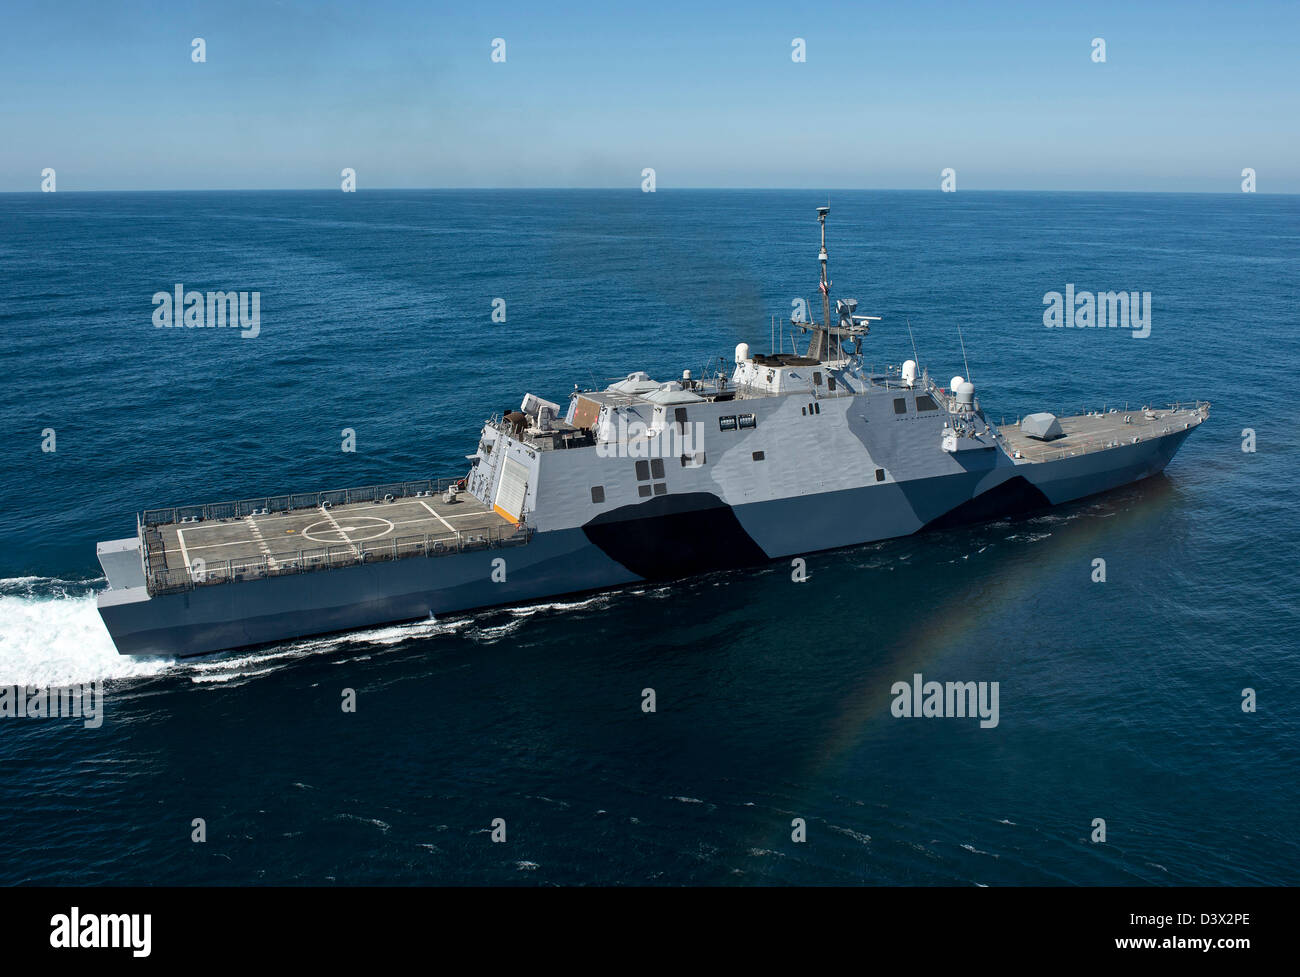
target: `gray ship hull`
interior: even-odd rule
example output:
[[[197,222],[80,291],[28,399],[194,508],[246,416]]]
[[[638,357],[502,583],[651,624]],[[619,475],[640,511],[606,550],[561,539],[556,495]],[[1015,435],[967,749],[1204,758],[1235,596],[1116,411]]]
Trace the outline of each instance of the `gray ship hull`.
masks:
[[[995,426],[981,408],[973,383],[957,375],[943,388],[912,359],[883,373],[863,371],[863,344],[876,317],[857,314],[857,300],[837,299],[832,320],[825,231],[828,207],[819,207],[822,322],[791,321],[791,327],[812,334],[805,355],[735,349],[735,372],[661,383],[638,371],[599,390],[573,390],[567,409],[529,393],[517,409],[486,421],[464,479],[391,485],[146,511],[137,520],[137,537],[98,545],[109,588],[97,598],[100,613],[120,653],[187,656],[762,563],[1065,503],[1161,472],[1189,434],[1207,418],[1209,405],[1095,411],[1061,419],[1041,411],[1012,426]]]
[[[100,556],[111,587],[99,596],[99,611],[121,654],[188,656],[412,620],[762,562],[907,535],[921,531],[1064,503],[1119,487],[1163,471],[1192,427],[1159,436],[1071,457],[1024,463],[1001,451],[960,473],[735,505],[706,492],[667,495],[613,509],[577,528],[537,532],[522,545],[483,548],[222,582],[151,594],[138,563],[140,538],[100,544]]]
[[[118,649],[122,654],[188,656],[327,633],[412,621],[464,610],[527,601],[556,594],[606,587],[630,582],[636,578],[591,545],[579,529],[539,535],[524,546],[507,549],[487,549],[435,557],[405,559],[199,587],[175,593],[150,596],[144,586],[100,594],[99,611]],[[493,559],[506,559],[505,580],[493,582]]]

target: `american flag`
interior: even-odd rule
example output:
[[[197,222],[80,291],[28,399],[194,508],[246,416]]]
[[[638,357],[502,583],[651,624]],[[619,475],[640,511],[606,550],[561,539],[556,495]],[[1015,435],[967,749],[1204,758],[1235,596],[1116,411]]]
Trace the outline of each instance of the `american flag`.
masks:
[[[824,280],[819,283],[819,288],[822,293],[828,295],[829,291],[829,283]]]

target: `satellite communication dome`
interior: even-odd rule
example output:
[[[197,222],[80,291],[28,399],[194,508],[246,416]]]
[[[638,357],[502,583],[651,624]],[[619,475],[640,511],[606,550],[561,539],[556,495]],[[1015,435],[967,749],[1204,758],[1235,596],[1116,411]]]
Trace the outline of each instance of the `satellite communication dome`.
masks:
[[[955,393],[958,387],[965,382],[963,376],[957,375],[951,379],[949,389]]]
[[[746,343],[742,342],[737,345],[735,349],[735,361],[738,365],[750,360],[750,346]]]
[[[908,359],[902,365],[902,379],[905,385],[910,388],[914,385],[917,374],[917,364],[914,360]]]

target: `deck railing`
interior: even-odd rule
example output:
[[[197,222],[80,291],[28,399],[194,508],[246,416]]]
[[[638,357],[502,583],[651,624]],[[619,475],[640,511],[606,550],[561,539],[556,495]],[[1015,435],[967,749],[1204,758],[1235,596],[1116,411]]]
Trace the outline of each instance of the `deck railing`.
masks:
[[[334,505],[381,500],[390,495],[396,499],[443,493],[450,484],[460,480],[455,478],[440,478],[373,485],[364,487],[308,493],[292,493],[238,501],[145,510],[139,517],[140,526],[145,527],[175,523],[185,520],[202,520],[240,518],[265,511],[272,514],[319,507],[324,501]]]
[[[533,534],[532,528],[520,525],[401,537],[366,543],[336,544],[289,554],[207,563],[199,567],[157,571],[146,577],[149,594],[153,595],[191,590],[197,587],[273,577],[417,557],[436,557],[459,553],[525,545]]]

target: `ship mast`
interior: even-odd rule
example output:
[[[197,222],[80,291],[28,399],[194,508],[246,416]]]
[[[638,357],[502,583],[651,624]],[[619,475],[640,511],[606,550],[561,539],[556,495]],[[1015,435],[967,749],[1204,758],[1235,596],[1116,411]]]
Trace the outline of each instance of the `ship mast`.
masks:
[[[838,324],[833,327],[830,320],[829,290],[832,284],[828,275],[828,257],[825,224],[829,209],[828,205],[817,208],[821,234],[821,242],[819,254],[820,270],[819,287],[823,297],[823,323],[794,322],[802,329],[812,333],[806,357],[817,362],[839,362],[843,355],[843,341],[845,336],[856,340],[860,352],[862,339],[869,331],[869,322],[879,320],[879,316],[856,315],[857,302],[854,298],[837,300]]]
[[[828,278],[828,255],[826,244],[825,220],[829,212],[829,206],[818,207],[818,218],[820,226],[821,242],[819,257],[820,265],[820,287],[823,297],[823,325],[828,331],[830,327],[829,310],[829,290],[831,283]]]
[[[823,320],[821,324],[811,323],[812,334],[806,356],[816,361],[833,360],[839,355],[839,336],[831,331],[829,304],[829,291],[832,284],[828,276],[825,222],[829,211],[829,205],[817,208],[821,237],[821,242],[819,254],[820,270],[819,288],[822,294],[823,308]]]

